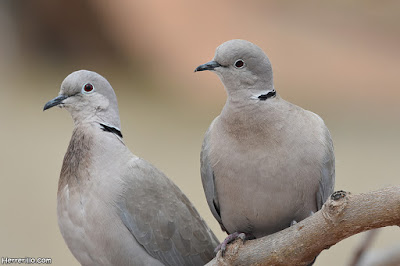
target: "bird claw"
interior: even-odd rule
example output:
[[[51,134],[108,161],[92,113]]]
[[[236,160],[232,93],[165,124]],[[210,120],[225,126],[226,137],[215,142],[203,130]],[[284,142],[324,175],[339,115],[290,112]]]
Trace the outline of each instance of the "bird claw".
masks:
[[[223,242],[222,242],[215,248],[214,252],[216,253],[219,251],[221,251],[221,256],[223,256],[226,250],[227,245],[235,240],[239,238],[240,240],[241,238],[243,244],[247,239],[251,239],[251,238],[250,234],[249,236],[244,233],[234,232],[226,237]]]

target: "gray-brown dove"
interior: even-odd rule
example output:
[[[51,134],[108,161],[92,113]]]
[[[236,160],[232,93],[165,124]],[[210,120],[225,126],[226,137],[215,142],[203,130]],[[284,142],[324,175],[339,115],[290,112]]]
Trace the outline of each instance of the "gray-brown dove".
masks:
[[[214,257],[213,249],[218,245],[218,240],[180,189],[162,173],[149,163],[131,153],[124,143],[120,129],[120,122],[116,94],[107,80],[95,72],[80,70],[72,73],[63,81],[59,95],[44,106],[44,110],[57,106],[63,107],[71,113],[75,126],[69,146],[64,159],[59,181],[57,213],[60,230],[71,252],[82,265],[203,265]]]
[[[227,92],[227,101],[221,113],[211,124],[204,138],[201,155],[201,175],[204,189],[209,207],[223,230],[230,234],[220,247],[223,251],[227,244],[236,237],[257,238],[276,232],[288,227],[293,223],[304,219],[320,209],[334,189],[335,174],[333,145],[330,134],[322,119],[317,115],[284,100],[277,94],[274,87],[271,63],[265,53],[257,46],[245,40],[231,40],[220,45],[217,49],[213,60],[197,67],[195,71],[211,70],[219,76]]]

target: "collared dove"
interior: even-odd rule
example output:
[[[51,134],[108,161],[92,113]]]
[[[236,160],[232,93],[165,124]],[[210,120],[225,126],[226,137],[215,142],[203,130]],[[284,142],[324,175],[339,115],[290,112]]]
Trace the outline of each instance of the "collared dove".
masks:
[[[201,175],[206,198],[211,211],[223,230],[230,234],[219,247],[224,251],[226,244],[238,236],[242,238],[258,238],[285,229],[294,223],[304,219],[320,209],[334,189],[335,174],[333,145],[330,134],[322,119],[317,115],[282,99],[275,91],[271,64],[265,53],[257,46],[245,40],[231,40],[220,45],[217,49],[213,60],[197,67],[195,71],[212,70],[219,76],[227,92],[227,101],[220,115],[214,119],[205,135],[201,155]]]
[[[69,146],[64,159],[58,186],[58,203],[57,208],[59,228],[71,252],[82,265],[203,265],[214,257],[214,249],[218,244],[218,240],[200,216],[192,204],[176,185],[162,173],[148,162],[132,154],[123,142],[116,96],[111,86],[106,79],[94,72],[82,70],[71,73],[63,82],[59,95],[44,106],[45,110],[57,105],[66,109],[71,113],[75,126]]]

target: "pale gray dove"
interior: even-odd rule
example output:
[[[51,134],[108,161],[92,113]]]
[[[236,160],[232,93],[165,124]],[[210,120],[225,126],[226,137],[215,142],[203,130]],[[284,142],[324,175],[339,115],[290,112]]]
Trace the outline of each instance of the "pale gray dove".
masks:
[[[57,106],[63,107],[71,113],[75,126],[69,146],[64,159],[58,186],[58,198],[57,211],[60,230],[69,248],[78,261],[83,265],[203,265],[214,257],[213,249],[219,244],[217,239],[187,198],[175,184],[162,173],[149,163],[131,153],[124,143],[120,129],[120,122],[116,96],[113,89],[107,80],[95,72],[80,70],[72,73],[63,81],[59,95],[44,106],[44,110]]]
[[[220,115],[214,119],[206,133],[201,152],[201,175],[206,198],[211,211],[223,230],[230,234],[219,247],[224,251],[227,243],[239,236],[246,239],[257,238],[285,229],[294,223],[304,219],[320,209],[334,189],[335,174],[333,145],[330,134],[322,119],[317,115],[284,100],[278,95],[274,87],[271,63],[265,53],[257,46],[245,40],[231,40],[220,45],[217,49],[213,60],[197,67],[195,71],[211,70],[218,75],[225,87],[227,94],[227,100]]]

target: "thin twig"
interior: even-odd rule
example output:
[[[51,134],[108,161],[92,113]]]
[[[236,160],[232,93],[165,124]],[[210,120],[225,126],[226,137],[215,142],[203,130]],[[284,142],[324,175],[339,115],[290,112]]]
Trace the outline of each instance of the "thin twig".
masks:
[[[354,256],[349,266],[356,266],[359,262],[362,257],[370,246],[371,246],[373,242],[376,238],[379,229],[373,229],[375,230],[371,230],[365,233],[365,236],[363,240],[355,252]]]

